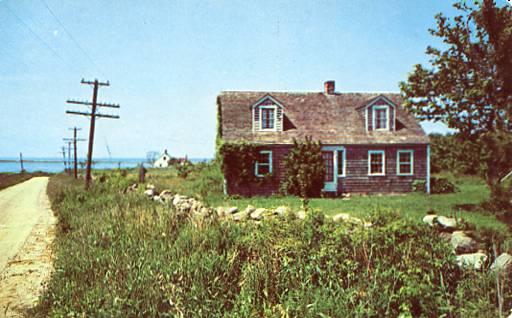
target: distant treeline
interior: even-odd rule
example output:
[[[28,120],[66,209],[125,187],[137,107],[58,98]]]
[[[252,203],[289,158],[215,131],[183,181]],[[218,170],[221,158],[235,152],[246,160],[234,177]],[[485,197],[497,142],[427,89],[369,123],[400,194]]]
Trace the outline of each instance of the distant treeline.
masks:
[[[431,173],[437,173],[442,171],[446,171],[458,174],[468,174],[473,175],[478,173],[479,165],[479,151],[474,144],[457,135],[430,134],[431,150]]]

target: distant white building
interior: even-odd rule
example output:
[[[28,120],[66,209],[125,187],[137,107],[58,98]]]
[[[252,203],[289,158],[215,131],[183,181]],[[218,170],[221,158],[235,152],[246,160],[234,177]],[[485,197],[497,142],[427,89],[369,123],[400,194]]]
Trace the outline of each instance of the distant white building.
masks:
[[[158,168],[167,168],[169,165],[171,158],[171,157],[167,152],[167,150],[164,150],[164,153],[153,163],[153,167]]]

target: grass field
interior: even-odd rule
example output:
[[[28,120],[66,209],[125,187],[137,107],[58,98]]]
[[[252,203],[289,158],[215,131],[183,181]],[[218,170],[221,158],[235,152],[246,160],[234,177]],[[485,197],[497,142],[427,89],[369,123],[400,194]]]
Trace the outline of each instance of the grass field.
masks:
[[[487,272],[461,271],[457,266],[450,245],[439,238],[436,230],[403,217],[423,196],[354,198],[349,201],[326,199],[314,200],[313,205],[334,214],[339,207],[357,209],[375,225],[369,229],[331,222],[315,211],[310,212],[304,221],[291,218],[266,220],[259,224],[251,222],[233,223],[212,218],[199,225],[165,205],[149,200],[141,191],[125,193],[124,189],[136,180],[133,174],[111,171],[96,182],[89,191],[85,191],[82,183],[63,175],[50,178],[48,192],[59,221],[59,231],[54,245],[55,269],[39,304],[32,316],[51,317],[363,317],[498,317],[495,276]],[[190,173],[186,179],[176,177],[172,171],[150,171],[149,180],[161,187],[169,187],[186,194],[196,194],[213,203],[242,205],[250,203],[271,206],[287,203],[298,206],[298,198],[223,199],[216,183],[215,172],[208,166]],[[504,310],[512,309],[512,285],[508,279],[504,284]],[[462,180],[467,195],[482,188],[477,181],[470,178]],[[400,214],[387,211],[385,203],[400,209]],[[511,252],[511,247],[503,242],[498,245],[499,250]],[[500,228],[500,223],[489,218],[494,227]],[[462,195],[455,202],[467,202]],[[453,203],[446,197],[444,205]],[[374,205],[381,211],[370,211]]]
[[[489,190],[481,178],[474,176],[456,176],[444,174],[439,176],[445,177],[455,183],[458,189],[457,193],[428,195],[423,193],[412,193],[401,195],[384,195],[356,196],[344,200],[340,198],[321,198],[311,199],[310,208],[319,210],[328,215],[339,213],[348,213],[354,216],[365,218],[375,211],[390,211],[397,212],[402,216],[418,223],[428,211],[434,211],[439,214],[449,216],[457,216],[479,228],[490,228],[505,233],[509,232],[507,225],[500,221],[492,214],[477,208],[474,212],[460,207],[475,207],[489,198]],[[185,195],[198,196],[212,206],[236,206],[242,209],[251,204],[256,207],[273,208],[283,205],[288,206],[295,210],[300,210],[301,202],[298,197],[284,196],[240,198],[225,197],[222,192],[222,176],[215,166],[203,165],[189,173],[186,178],[178,177],[175,168],[163,169],[150,169],[148,176],[148,181],[156,184],[160,190],[169,189]]]

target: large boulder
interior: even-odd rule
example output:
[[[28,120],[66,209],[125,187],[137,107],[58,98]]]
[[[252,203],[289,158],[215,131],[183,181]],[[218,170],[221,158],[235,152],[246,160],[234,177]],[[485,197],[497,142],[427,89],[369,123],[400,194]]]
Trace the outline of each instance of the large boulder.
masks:
[[[481,251],[475,252],[477,253],[464,254],[456,256],[456,260],[459,267],[464,268],[469,268],[477,270],[481,270],[482,269],[484,264],[487,260],[488,258],[486,254]]]
[[[255,220],[259,220],[263,219],[263,215],[268,211],[264,208],[258,208],[249,214],[251,218],[251,219]]]
[[[451,218],[443,216],[437,216],[439,217],[435,218],[435,222],[444,230],[451,231],[455,230],[457,227],[457,221],[455,218]]]
[[[439,216],[435,214],[427,214],[422,220],[422,221],[430,226],[434,226],[434,220]]]
[[[491,270],[496,270],[500,272],[507,272],[512,271],[512,255],[511,255],[507,253],[502,253],[501,255],[496,258],[491,266]]]
[[[460,231],[454,231],[451,236],[450,242],[455,251],[456,254],[464,254],[473,253],[477,251],[478,249],[478,245],[476,241],[465,233],[466,232]]]

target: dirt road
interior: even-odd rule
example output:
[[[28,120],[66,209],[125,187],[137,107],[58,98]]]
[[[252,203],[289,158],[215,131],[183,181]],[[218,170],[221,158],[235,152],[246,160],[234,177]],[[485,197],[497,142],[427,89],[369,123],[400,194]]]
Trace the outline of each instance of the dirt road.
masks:
[[[51,252],[50,245],[54,238],[56,220],[52,213],[46,193],[46,188],[48,181],[48,177],[38,177],[0,191],[0,317],[22,317],[24,312],[35,304],[42,288],[42,284],[51,272]]]

